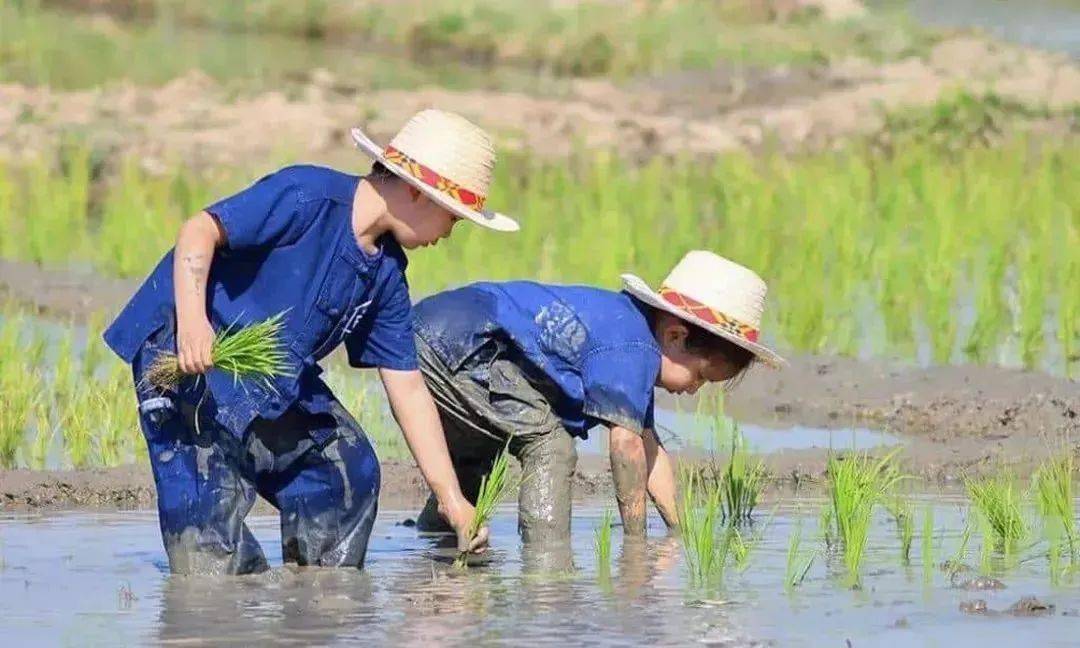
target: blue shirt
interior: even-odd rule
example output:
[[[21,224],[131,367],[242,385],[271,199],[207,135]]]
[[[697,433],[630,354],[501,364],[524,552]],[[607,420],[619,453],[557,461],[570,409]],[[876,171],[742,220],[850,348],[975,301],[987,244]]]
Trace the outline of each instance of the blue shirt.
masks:
[[[502,283],[478,283],[432,296],[419,302],[414,309],[417,332],[453,372],[460,368],[471,355],[489,340],[498,338],[520,352],[520,357],[556,385],[558,394],[552,406],[570,433],[582,436],[597,423],[615,424],[639,433],[653,426],[654,386],[660,370],[661,357],[645,307],[628,295],[591,287],[546,285],[533,282],[519,281]]]
[[[318,362],[344,341],[351,366],[409,370],[417,368],[410,299],[405,275],[406,255],[391,235],[382,236],[377,242],[380,249],[374,256],[359,247],[351,225],[352,204],[360,178],[321,167],[295,166],[270,174],[241,192],[205,208],[221,223],[228,240],[215,254],[207,282],[207,313],[215,329],[245,326],[285,311],[282,341],[288,355],[291,377],[275,377],[269,390],[257,381],[234,381],[228,373],[211,370],[206,377],[217,420],[239,437],[256,416],[273,420],[296,402],[312,413],[326,412],[333,395],[319,377]],[[128,363],[150,337],[174,321],[173,253],[169,251],[105,333],[105,342]]]

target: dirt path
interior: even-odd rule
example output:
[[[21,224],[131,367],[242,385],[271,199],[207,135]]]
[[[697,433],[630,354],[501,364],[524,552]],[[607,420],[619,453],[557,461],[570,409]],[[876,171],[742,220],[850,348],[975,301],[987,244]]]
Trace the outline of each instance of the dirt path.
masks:
[[[66,132],[83,132],[106,157],[132,153],[151,171],[174,161],[203,166],[247,164],[263,167],[274,159],[300,159],[355,166],[359,160],[348,143],[347,127],[360,123],[383,141],[413,112],[431,105],[460,112],[498,133],[501,148],[530,150],[540,155],[562,157],[579,147],[617,150],[628,156],[702,154],[756,147],[770,141],[791,149],[826,145],[837,139],[879,128],[883,109],[927,105],[953,90],[992,91],[1025,104],[1060,109],[1080,104],[1080,67],[1067,58],[973,37],[956,37],[937,44],[925,57],[881,65],[858,59],[818,68],[751,70],[720,68],[707,72],[677,73],[618,85],[602,80],[574,81],[565,96],[542,97],[495,91],[454,91],[436,88],[365,93],[324,71],[314,71],[298,97],[278,91],[237,98],[202,74],[191,73],[160,88],[144,88],[122,83],[91,91],[62,92],[16,85],[0,85],[0,157],[20,157],[51,150]]]
[[[905,445],[898,456],[909,474],[946,484],[967,475],[995,469],[1002,462],[1027,470],[1066,439],[1080,440],[1080,383],[1043,374],[993,367],[959,366],[920,368],[895,362],[792,355],[790,366],[781,371],[754,370],[729,398],[729,412],[743,421],[779,427],[802,425],[832,428],[856,426],[884,429],[900,437]],[[0,471],[0,510],[85,507],[140,508],[152,506],[153,492],[149,469],[141,465],[107,470],[50,472],[32,471]],[[133,289],[134,283],[39,269],[29,264],[0,261],[0,292],[48,313],[79,317],[99,309],[115,312]],[[781,451],[765,458],[774,475],[784,484],[820,481],[825,466],[825,451]],[[383,462],[383,495],[388,500],[410,507],[427,495],[417,471],[410,463]],[[583,455],[579,467],[575,491],[578,495],[610,491],[610,478],[605,457]]]

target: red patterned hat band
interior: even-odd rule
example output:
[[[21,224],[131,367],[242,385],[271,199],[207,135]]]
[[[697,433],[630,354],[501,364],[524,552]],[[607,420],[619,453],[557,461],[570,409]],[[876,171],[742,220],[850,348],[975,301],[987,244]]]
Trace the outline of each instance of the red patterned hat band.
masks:
[[[756,343],[759,336],[759,329],[743,323],[673,289],[666,287],[661,287],[658,293],[664,300],[676,308],[710,324],[723,329],[750,342]]]
[[[413,177],[469,208],[478,211],[482,210],[486,201],[486,197],[466,189],[398,150],[388,145],[383,153],[386,160],[400,167]]]

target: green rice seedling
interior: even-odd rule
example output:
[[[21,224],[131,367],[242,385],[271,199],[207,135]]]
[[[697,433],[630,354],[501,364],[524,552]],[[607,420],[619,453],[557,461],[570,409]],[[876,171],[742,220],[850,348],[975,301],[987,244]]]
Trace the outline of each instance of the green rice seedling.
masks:
[[[231,327],[217,333],[210,353],[215,367],[232,375],[235,380],[245,379],[259,381],[269,386],[271,378],[289,375],[288,355],[280,339],[284,312],[270,318],[235,330]],[[148,370],[146,379],[150,384],[160,388],[168,388],[177,384],[182,377],[177,357],[174,353],[163,353],[153,362]]]
[[[833,510],[830,504],[822,505],[818,518],[819,530],[827,551],[831,550],[835,542],[835,538],[833,532]]]
[[[509,440],[506,445],[496,458],[489,473],[482,478],[475,505],[475,515],[469,533],[470,540],[475,538],[480,529],[488,524],[492,518],[498,505],[510,489],[509,470],[510,450],[509,452]],[[463,552],[454,560],[454,566],[458,568],[464,568],[468,566],[468,552]]]
[[[1070,449],[1066,447],[1056,456],[1048,459],[1038,468],[1033,477],[1033,490],[1035,494],[1038,509],[1048,533],[1065,542],[1072,561],[1077,562],[1077,533],[1073,500],[1073,478],[1075,474],[1074,460]]]
[[[910,565],[910,553],[914,535],[914,509],[910,501],[897,496],[887,504],[887,508],[892,516],[896,524],[898,537],[900,545],[901,562],[906,565]]]
[[[610,573],[613,515],[611,509],[606,509],[597,526],[594,532],[594,547],[598,573],[605,579]]]
[[[86,468],[92,465],[94,457],[95,429],[94,422],[98,417],[99,400],[93,386],[83,386],[71,396],[65,406],[61,422],[61,429],[65,452],[72,467],[78,469]]]
[[[49,404],[39,400],[35,409],[36,434],[31,444],[29,462],[30,467],[37,470],[44,470],[47,465],[48,455],[55,436],[55,428],[52,423],[49,410]]]
[[[816,556],[816,552],[812,552],[803,557],[800,552],[802,532],[802,524],[800,520],[792,531],[787,552],[784,587],[789,591],[802,584],[811,567]]]
[[[721,585],[730,547],[731,537],[722,521],[723,517],[721,486],[714,480],[706,480],[700,472],[688,467],[681,467],[680,472],[680,498],[678,502],[678,512],[683,543],[691,583],[700,587],[712,587]]]
[[[105,317],[103,311],[94,311],[87,320],[86,331],[86,344],[82,357],[82,378],[87,379],[92,379],[98,369],[105,361],[108,356],[108,352],[102,337],[105,325]]]
[[[40,395],[40,380],[36,372],[22,373],[8,370],[0,374],[0,394],[3,398],[3,405],[0,409],[0,468],[15,468],[20,451],[24,444],[30,419]]]
[[[934,528],[933,507],[928,503],[924,510],[921,542],[923,577],[926,584],[932,583],[935,560],[933,538]]]
[[[721,478],[724,519],[732,523],[736,523],[749,520],[756,505],[763,485],[765,474],[764,464],[760,460],[754,463],[750,460],[745,438],[736,426],[731,435],[730,458]]]
[[[947,559],[942,566],[944,570],[948,575],[952,582],[958,573],[966,567],[967,553],[973,529],[970,520],[966,520],[960,539],[959,545],[951,558]]]
[[[967,479],[966,488],[975,508],[986,524],[991,536],[991,544],[997,550],[1009,555],[1013,554],[1018,546],[1028,535],[1028,527],[1023,515],[1020,489],[1016,486],[1014,474],[1003,468],[998,474],[990,477]]]
[[[850,583],[854,586],[859,584],[861,565],[874,509],[901,478],[891,463],[896,450],[880,459],[875,459],[864,453],[849,453],[842,458],[830,453],[827,464],[832,515],[842,550]]]
[[[71,397],[75,390],[78,379],[76,371],[73,332],[72,327],[65,327],[57,345],[56,357],[53,371],[52,386],[53,397],[57,402],[61,402]]]

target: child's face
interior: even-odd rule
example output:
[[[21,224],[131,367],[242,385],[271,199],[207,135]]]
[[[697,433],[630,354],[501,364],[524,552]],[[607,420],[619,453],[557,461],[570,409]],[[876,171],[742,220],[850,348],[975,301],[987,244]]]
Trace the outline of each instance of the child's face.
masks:
[[[723,354],[715,353],[710,356],[704,356],[687,349],[686,341],[689,330],[681,324],[673,324],[662,329],[660,343],[662,356],[660,374],[656,385],[669,392],[679,394],[695,394],[705,383],[726,381],[736,376],[739,370]]]
[[[461,219],[439,205],[420,192],[410,187],[408,205],[394,214],[395,218],[391,228],[396,239],[404,248],[409,249],[435,244],[440,240],[449,236],[455,224]]]

